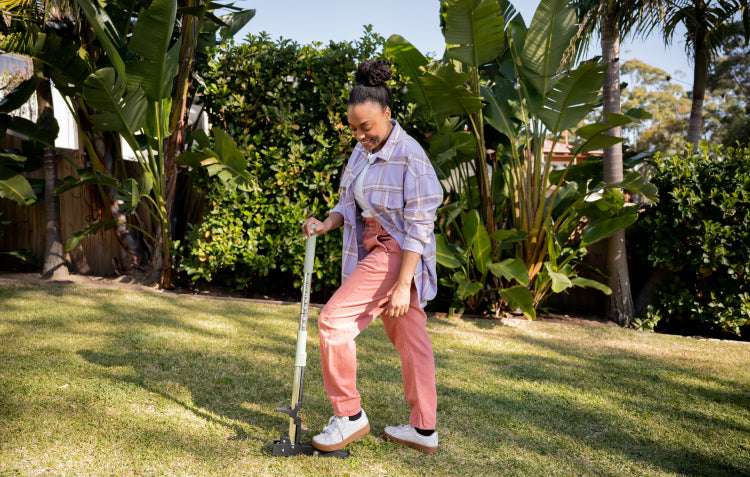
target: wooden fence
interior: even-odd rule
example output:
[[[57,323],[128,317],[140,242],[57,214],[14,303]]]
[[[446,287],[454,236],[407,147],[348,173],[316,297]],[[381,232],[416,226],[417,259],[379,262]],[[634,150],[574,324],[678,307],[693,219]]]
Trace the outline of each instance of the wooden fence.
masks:
[[[4,226],[4,235],[0,240],[0,250],[7,251],[22,248],[29,249],[42,262],[45,252],[46,228],[43,203],[22,208],[7,200],[0,200],[0,220],[11,222]],[[65,254],[69,270],[75,273],[108,276],[115,274],[115,262],[124,265],[128,264],[128,257],[120,245],[113,230],[107,230],[86,238],[72,251]],[[77,188],[60,195],[61,230],[63,241],[75,233],[84,229],[102,213],[106,219],[110,214],[103,204],[98,204],[88,188]],[[68,176],[77,176],[75,169],[68,161],[60,158],[58,164],[58,179]],[[0,266],[8,267],[18,263],[16,259],[4,254],[0,254]],[[83,168],[80,151],[62,151]],[[27,177],[43,179],[44,170],[40,169],[29,174]]]

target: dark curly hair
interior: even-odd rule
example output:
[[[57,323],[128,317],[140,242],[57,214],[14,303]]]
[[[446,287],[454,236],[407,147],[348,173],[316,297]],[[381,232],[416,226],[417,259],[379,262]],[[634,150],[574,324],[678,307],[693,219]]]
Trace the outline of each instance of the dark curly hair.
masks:
[[[355,74],[355,85],[349,96],[348,104],[351,105],[361,104],[369,101],[381,105],[383,109],[387,108],[392,108],[392,94],[387,82],[392,76],[391,64],[388,60],[382,59],[368,60],[360,64]]]

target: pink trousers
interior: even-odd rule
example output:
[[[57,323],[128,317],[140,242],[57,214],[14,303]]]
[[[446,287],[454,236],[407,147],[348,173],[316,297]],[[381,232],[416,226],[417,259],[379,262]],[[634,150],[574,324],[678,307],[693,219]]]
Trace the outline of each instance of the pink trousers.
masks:
[[[357,367],[355,338],[378,316],[386,310],[389,299],[399,276],[403,255],[397,242],[374,219],[366,219],[363,244],[368,253],[325,306],[318,317],[322,370],[325,388],[336,415],[345,416],[356,414],[361,408],[361,399],[356,387]],[[387,334],[400,356],[404,391],[411,410],[409,421],[411,426],[424,429],[435,429],[437,403],[434,358],[431,341],[426,329],[426,313],[420,308],[416,287],[412,285],[410,306],[407,314],[397,318],[383,317],[383,323]]]

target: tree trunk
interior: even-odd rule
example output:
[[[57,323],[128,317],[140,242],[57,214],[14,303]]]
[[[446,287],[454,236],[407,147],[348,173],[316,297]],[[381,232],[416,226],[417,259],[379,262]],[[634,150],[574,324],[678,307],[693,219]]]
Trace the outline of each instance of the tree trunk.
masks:
[[[46,233],[42,275],[44,278],[63,279],[70,275],[65,261],[65,254],[61,230],[59,197],[55,193],[55,188],[57,181],[57,153],[51,148],[45,147],[43,151],[44,175],[44,198]],[[37,100],[40,118],[44,115],[54,115],[51,86],[48,78],[37,79],[36,88]]]
[[[706,43],[707,28],[705,22],[700,20],[694,26],[695,30],[694,35],[694,73],[692,97],[691,111],[687,135],[687,142],[697,145],[701,137],[702,123],[702,114],[707,81],[709,55]],[[700,1],[696,3],[696,10],[702,18],[704,3]]]
[[[625,230],[620,230],[607,240],[607,262],[608,284],[612,291],[607,304],[606,314],[609,319],[623,326],[629,326],[633,315],[633,303],[628,270],[625,236]],[[620,97],[619,53],[620,41],[620,32],[615,17],[612,2],[608,5],[601,21],[602,49],[603,58],[608,66],[603,87],[603,105],[604,121],[607,122],[606,113],[621,113]],[[604,149],[603,177],[605,182],[610,183],[620,182],[623,178],[622,147],[619,143]],[[621,137],[621,127],[615,127],[608,133],[617,137]]]

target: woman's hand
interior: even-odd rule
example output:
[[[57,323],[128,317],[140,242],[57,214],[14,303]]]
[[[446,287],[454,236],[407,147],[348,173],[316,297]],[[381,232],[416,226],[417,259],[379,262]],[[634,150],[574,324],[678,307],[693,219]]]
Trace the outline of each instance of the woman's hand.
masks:
[[[302,226],[302,229],[306,238],[313,234],[322,234],[328,231],[324,229],[324,223],[317,219],[311,217],[306,220]]]
[[[407,284],[398,283],[394,289],[384,313],[385,317],[390,318],[397,318],[406,314],[408,311],[410,305],[411,283]]]
[[[343,223],[343,216],[336,212],[334,212],[322,222],[314,217],[310,217],[303,223],[302,228],[306,238],[313,234],[321,235],[333,229],[340,227]]]

